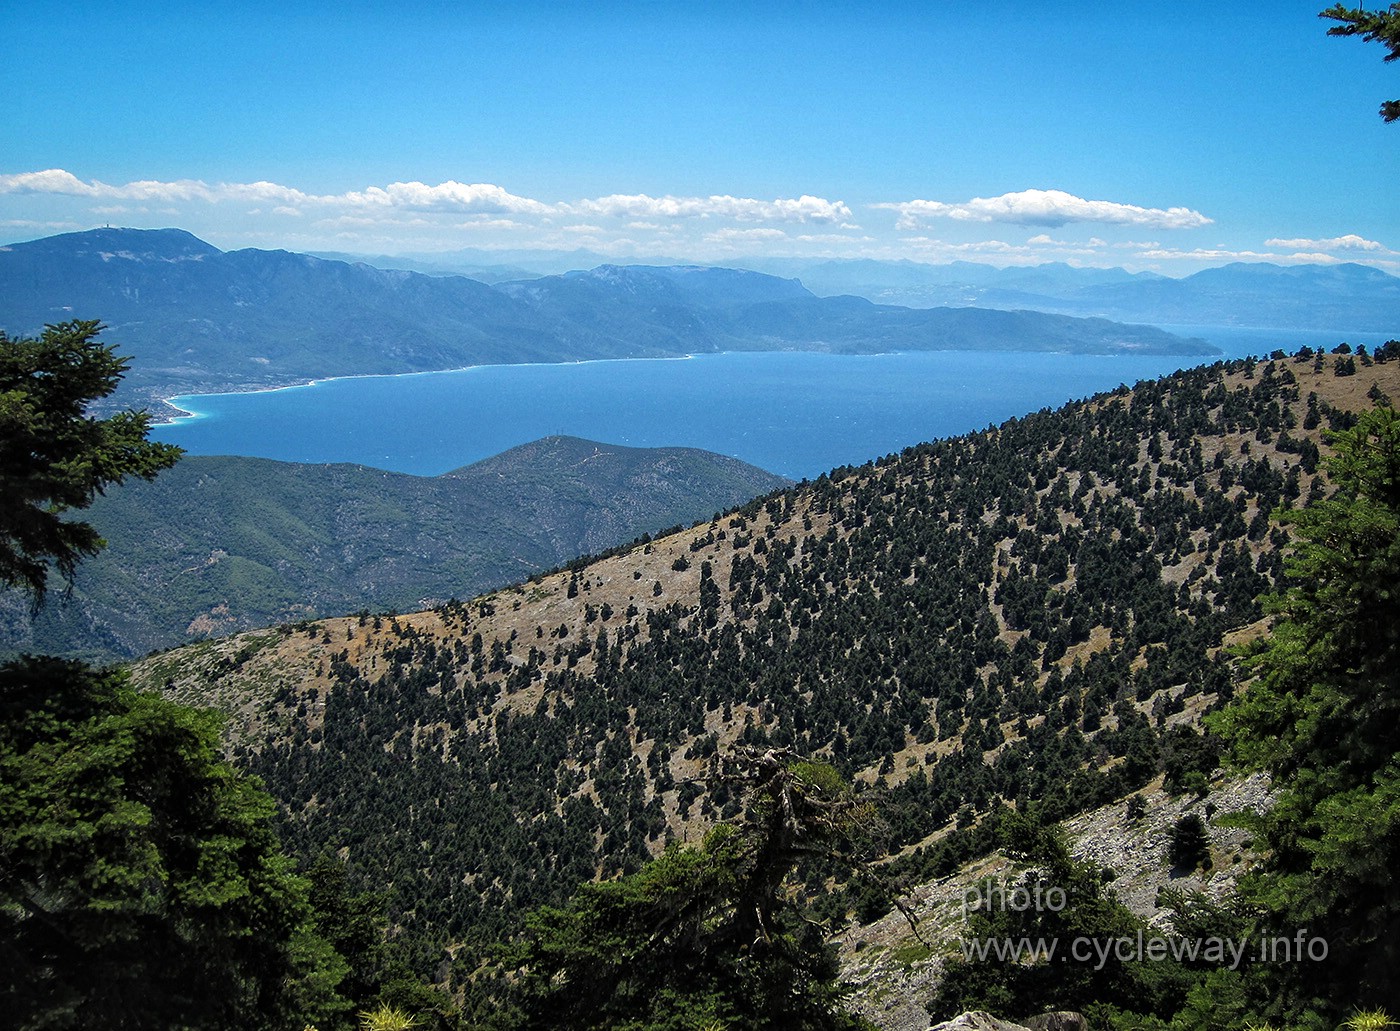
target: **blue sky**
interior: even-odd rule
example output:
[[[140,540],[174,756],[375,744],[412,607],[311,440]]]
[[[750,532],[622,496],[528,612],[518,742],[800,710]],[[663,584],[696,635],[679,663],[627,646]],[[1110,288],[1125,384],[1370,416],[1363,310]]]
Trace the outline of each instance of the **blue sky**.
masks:
[[[784,255],[1122,266],[1177,275],[1232,260],[1361,261],[1400,274],[1400,128],[1377,117],[1379,102],[1400,96],[1400,67],[1383,63],[1379,45],[1326,37],[1320,3],[819,3],[245,3],[225,5],[39,2],[2,5],[0,31],[11,57],[0,70],[0,240],[12,242],[101,224],[186,228],[218,246],[386,253],[541,248],[721,261]]]

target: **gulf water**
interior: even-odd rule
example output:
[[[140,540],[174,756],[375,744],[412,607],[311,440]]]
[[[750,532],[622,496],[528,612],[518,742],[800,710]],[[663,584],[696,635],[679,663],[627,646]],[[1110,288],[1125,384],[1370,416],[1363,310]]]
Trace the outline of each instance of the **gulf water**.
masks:
[[[854,356],[798,352],[713,354],[680,359],[606,361],[541,365],[486,366],[451,372],[335,379],[272,391],[179,397],[171,400],[191,416],[155,428],[151,436],[198,454],[233,454],[309,463],[348,462],[421,475],[436,475],[550,434],[564,434],[632,447],[690,446],[730,455],[793,479],[810,478],[839,465],[862,463],[913,444],[979,429],[1033,411],[1217,359],[1197,356],[1091,356],[1048,353],[930,352]],[[1231,358],[1310,346],[1385,342],[1385,334],[1335,333],[1191,326],[1169,329],[1208,340]]]

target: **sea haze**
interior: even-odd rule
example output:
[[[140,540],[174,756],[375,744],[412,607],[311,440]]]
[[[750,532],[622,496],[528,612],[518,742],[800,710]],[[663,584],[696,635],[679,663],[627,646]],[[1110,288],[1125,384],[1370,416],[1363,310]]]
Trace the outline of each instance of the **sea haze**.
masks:
[[[934,352],[864,355],[772,352],[705,355],[692,358],[494,366],[439,373],[339,379],[272,391],[175,398],[174,403],[194,416],[156,427],[151,436],[198,454],[232,454],[311,463],[345,462],[432,476],[550,434],[565,434],[630,446],[692,446],[730,455],[781,475],[808,479],[841,464],[857,464],[923,441],[967,432],[1045,407],[1201,363],[1199,356],[1096,356],[1043,353]],[[1384,334],[1336,334],[1190,327],[1231,356],[1267,353],[1274,348],[1384,342]]]

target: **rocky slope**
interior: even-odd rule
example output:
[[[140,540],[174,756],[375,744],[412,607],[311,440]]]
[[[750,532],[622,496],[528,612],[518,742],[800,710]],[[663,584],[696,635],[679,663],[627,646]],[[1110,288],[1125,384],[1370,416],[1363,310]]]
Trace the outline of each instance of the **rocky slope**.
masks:
[[[1131,820],[1124,800],[1101,806],[1064,822],[1073,856],[1112,872],[1110,891],[1135,914],[1170,932],[1170,915],[1158,904],[1162,889],[1201,893],[1218,902],[1232,895],[1240,875],[1254,865],[1258,857],[1250,851],[1251,833],[1222,821],[1230,814],[1264,812],[1270,801],[1267,779],[1259,775],[1233,780],[1220,773],[1206,794],[1169,794],[1158,779],[1136,794],[1147,806],[1141,819]],[[999,854],[960,868],[956,873],[914,887],[906,900],[919,928],[917,937],[904,914],[895,911],[870,924],[853,926],[838,937],[844,978],[855,986],[852,1008],[885,1031],[921,1031],[951,1015],[931,1013],[926,1005],[947,959],[960,954],[959,944],[965,931],[964,909],[986,878],[1012,878],[1023,869]],[[1188,812],[1200,815],[1210,827],[1212,864],[1209,870],[1173,871],[1167,855],[1173,825]]]

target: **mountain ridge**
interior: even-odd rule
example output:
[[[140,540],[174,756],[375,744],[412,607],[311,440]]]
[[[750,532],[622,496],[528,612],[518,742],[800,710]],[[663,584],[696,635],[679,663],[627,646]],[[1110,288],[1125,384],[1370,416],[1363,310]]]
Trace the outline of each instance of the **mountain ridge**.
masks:
[[[32,617],[23,597],[0,595],[0,650],[77,654],[111,660],[239,629],[363,610],[404,609],[474,594],[678,524],[686,524],[791,482],[737,460],[692,448],[627,448],[556,435],[434,477],[420,477],[349,464],[307,465],[254,458],[189,456],[152,482],[134,482],[111,489],[91,507],[91,522],[112,544],[80,569],[75,590]]]
[[[1230,325],[1345,332],[1400,333],[1400,278],[1370,266],[1353,263],[1283,265],[1267,262],[1232,262],[1177,278],[1120,269],[1079,268],[1059,263],[999,268],[966,261],[941,265],[871,260],[776,260],[747,262],[745,266],[795,276],[820,296],[854,293],[878,302],[923,307],[942,305],[1034,310],[1078,317],[1102,317],[1124,322],[1163,325]]]

